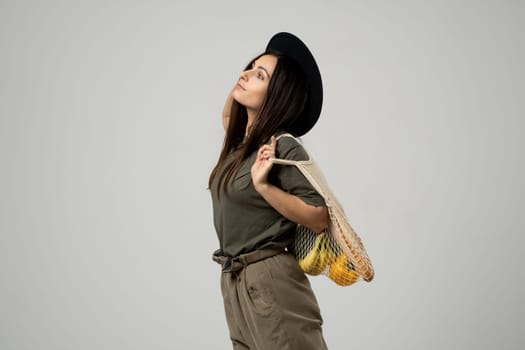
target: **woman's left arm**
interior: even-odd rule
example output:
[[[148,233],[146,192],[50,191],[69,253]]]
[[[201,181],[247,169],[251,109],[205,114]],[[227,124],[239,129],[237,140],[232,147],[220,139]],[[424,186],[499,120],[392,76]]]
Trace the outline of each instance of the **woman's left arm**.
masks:
[[[252,181],[257,192],[277,211],[282,215],[291,221],[309,228],[315,232],[320,232],[328,226],[328,209],[324,206],[315,206],[307,204],[303,200],[296,196],[286,192],[268,182],[268,174],[273,164],[269,159],[275,155],[276,141],[275,137],[272,137],[271,144],[262,146],[259,150],[255,161],[251,169]]]

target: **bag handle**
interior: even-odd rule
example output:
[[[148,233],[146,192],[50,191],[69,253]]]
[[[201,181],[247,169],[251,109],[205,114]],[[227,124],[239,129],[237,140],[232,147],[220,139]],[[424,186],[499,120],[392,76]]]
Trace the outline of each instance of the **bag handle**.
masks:
[[[303,147],[304,150],[308,157],[308,159],[307,160],[299,161],[284,159],[272,157],[269,159],[272,163],[276,164],[285,165],[293,165],[297,166],[299,164],[307,164],[312,162],[312,158],[300,140],[289,133],[284,133],[278,136],[277,136],[276,140],[278,140],[282,138],[283,137],[288,137],[293,139],[299,144]]]

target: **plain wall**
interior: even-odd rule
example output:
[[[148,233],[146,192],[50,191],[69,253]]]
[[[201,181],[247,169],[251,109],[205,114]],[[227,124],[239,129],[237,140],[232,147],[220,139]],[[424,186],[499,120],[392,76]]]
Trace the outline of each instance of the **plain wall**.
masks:
[[[523,254],[524,172],[524,3],[519,1],[207,1],[1,1],[0,5],[0,350],[69,349],[230,349],[219,286],[219,268],[210,258],[218,243],[213,226],[207,180],[222,144],[221,110],[226,96],[245,64],[263,49],[274,32],[291,31],[303,39],[314,53],[323,75],[325,98],[320,122],[302,140],[323,169],[354,227],[363,239],[376,270],[376,280],[341,289],[323,276],[310,278],[323,312],[325,337],[330,349],[524,349]]]

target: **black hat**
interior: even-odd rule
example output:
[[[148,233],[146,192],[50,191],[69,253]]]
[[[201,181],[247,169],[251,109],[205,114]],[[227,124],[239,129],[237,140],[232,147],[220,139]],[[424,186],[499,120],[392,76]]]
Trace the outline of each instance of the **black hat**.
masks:
[[[306,76],[309,86],[309,96],[304,110],[302,114],[292,126],[289,132],[293,133],[299,136],[306,134],[315,124],[319,118],[321,110],[323,97],[323,93],[321,75],[319,69],[313,56],[310,51],[300,39],[291,33],[281,32],[274,35],[267,44],[266,51],[273,50],[277,51],[288,56],[300,65]]]

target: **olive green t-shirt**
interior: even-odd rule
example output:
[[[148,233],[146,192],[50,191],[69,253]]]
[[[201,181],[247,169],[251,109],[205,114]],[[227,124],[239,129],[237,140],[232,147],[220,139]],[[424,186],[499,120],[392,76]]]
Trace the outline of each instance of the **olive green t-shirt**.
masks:
[[[284,248],[291,243],[296,225],[277,212],[254,188],[251,177],[251,167],[255,160],[257,152],[256,151],[244,161],[234,179],[230,184],[227,192],[222,192],[219,199],[217,195],[218,174],[212,183],[211,189],[214,223],[222,252],[226,256],[234,257],[261,248],[280,247]],[[324,200],[295,166],[287,165],[273,165],[268,178],[271,183],[285,191],[298,197],[308,204],[316,206],[325,206]],[[303,147],[293,138],[284,137],[277,140],[276,153],[277,158],[296,160],[307,160],[308,156]]]

